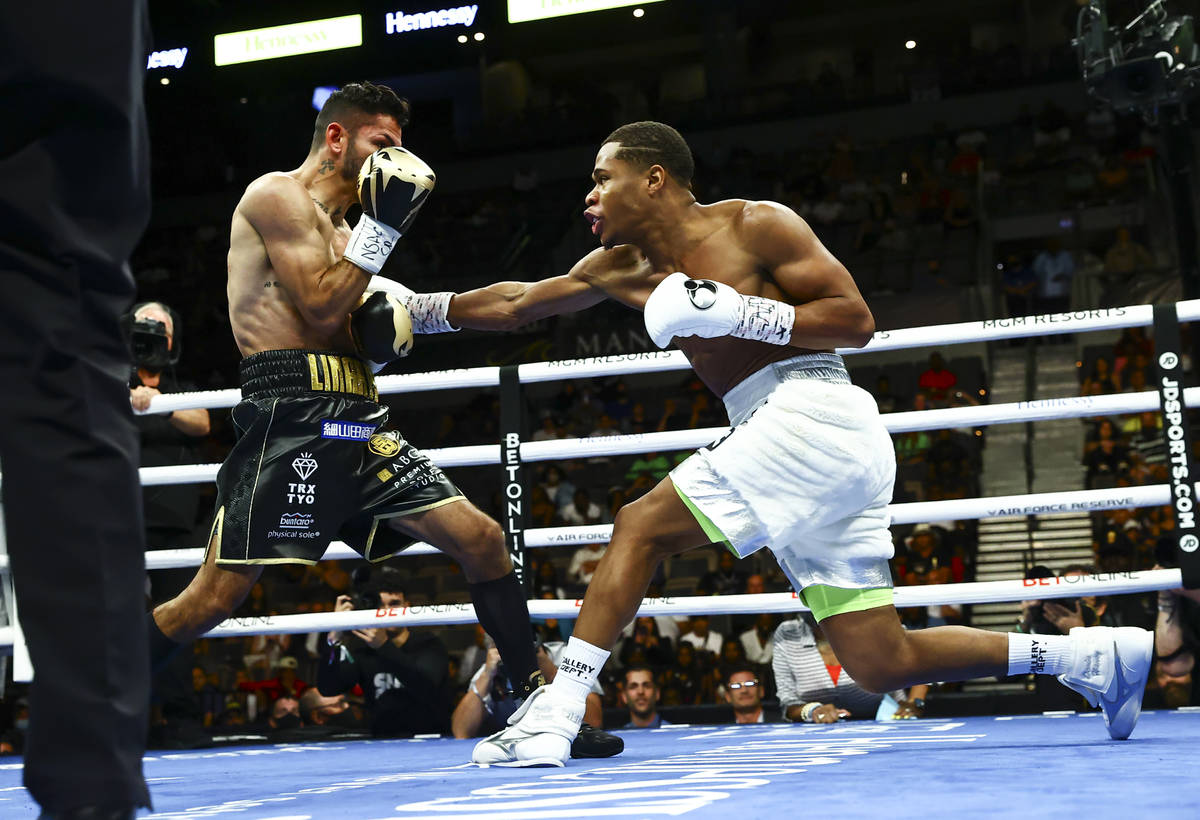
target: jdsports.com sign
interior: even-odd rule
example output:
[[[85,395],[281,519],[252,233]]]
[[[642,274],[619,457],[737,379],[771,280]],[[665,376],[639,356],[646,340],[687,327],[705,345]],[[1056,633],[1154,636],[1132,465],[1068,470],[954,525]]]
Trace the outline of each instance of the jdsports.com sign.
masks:
[[[1167,447],[1172,506],[1176,524],[1177,541],[1181,556],[1195,555],[1200,544],[1200,534],[1196,522],[1196,510],[1200,493],[1200,486],[1194,480],[1194,469],[1191,458],[1192,451],[1186,409],[1183,403],[1183,384],[1182,349],[1175,305],[1154,307],[1154,331],[1159,379],[1158,383],[1163,419],[1163,436]],[[1189,562],[1181,562],[1186,586],[1188,584]]]

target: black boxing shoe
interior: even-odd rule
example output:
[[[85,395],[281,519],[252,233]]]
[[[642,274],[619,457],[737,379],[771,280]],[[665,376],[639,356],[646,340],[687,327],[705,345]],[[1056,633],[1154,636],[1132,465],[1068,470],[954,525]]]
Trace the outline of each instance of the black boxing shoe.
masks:
[[[526,698],[541,686],[547,685],[547,682],[543,674],[539,671],[534,671],[526,680],[518,682],[513,686],[512,695],[518,704],[523,702]]]
[[[606,758],[614,756],[622,752],[624,748],[624,743],[622,738],[591,726],[582,722],[578,735],[571,744],[571,757],[575,759],[590,758]]]

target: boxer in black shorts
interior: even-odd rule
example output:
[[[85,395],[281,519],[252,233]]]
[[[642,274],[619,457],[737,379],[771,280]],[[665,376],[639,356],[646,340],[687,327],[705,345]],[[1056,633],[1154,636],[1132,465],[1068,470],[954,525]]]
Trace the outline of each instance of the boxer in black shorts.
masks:
[[[413,334],[453,331],[446,315],[452,293],[418,294],[375,276],[435,184],[432,169],[399,145],[410,107],[389,88],[366,83],[349,85],[331,95],[318,115],[308,157],[293,171],[268,173],[249,184],[233,215],[228,260],[229,315],[235,339],[244,358],[241,369],[243,400],[232,413],[239,440],[219,472],[217,509],[203,565],[181,595],[154,608],[148,622],[152,666],[159,669],[178,646],[199,636],[229,616],[247,595],[267,563],[316,563],[334,538],[343,539],[370,560],[379,560],[417,540],[424,540],[455,559],[463,569],[479,621],[496,643],[519,698],[540,685],[525,594],[514,572],[499,525],[472,505],[427,457],[386,426],[387,410],[379,402],[371,371],[411,350]],[[621,750],[620,740],[591,732],[579,752],[603,757]],[[353,231],[343,218],[355,203],[364,210]]]
[[[291,562],[318,563],[331,539],[341,539],[369,560],[381,560],[411,544],[413,538],[382,523],[465,499],[460,491],[428,457],[387,427],[387,408],[379,404],[372,375],[359,359],[332,352],[277,350],[247,356],[240,367],[243,400],[232,412],[238,440],[217,476],[218,498],[211,542],[219,564]]]

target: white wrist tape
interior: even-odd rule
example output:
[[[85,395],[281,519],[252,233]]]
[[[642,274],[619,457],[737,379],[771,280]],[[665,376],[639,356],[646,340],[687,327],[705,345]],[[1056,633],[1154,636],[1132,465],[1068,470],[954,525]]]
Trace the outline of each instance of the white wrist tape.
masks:
[[[737,325],[730,334],[736,337],[766,342],[778,345],[788,345],[791,340],[792,331],[795,320],[795,311],[793,306],[779,301],[763,297],[742,295]]]
[[[406,301],[414,334],[426,334],[454,332],[460,330],[449,322],[447,314],[453,292],[439,292],[435,293],[413,293]]]
[[[343,257],[364,270],[374,274],[379,273],[384,263],[401,235],[399,231],[364,214],[360,218],[347,244]]]

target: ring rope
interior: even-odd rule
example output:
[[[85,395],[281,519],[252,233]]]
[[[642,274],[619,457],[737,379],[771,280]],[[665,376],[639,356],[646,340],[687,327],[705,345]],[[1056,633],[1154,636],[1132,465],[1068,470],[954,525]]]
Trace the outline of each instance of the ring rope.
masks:
[[[1021,579],[895,588],[894,595],[897,608],[935,605],[993,603],[1021,600],[1035,594],[1040,599],[1094,595],[1117,595],[1178,588],[1183,584],[1179,568],[1143,571],[1027,580]],[[228,619],[203,636],[212,638],[252,635],[287,634],[385,627],[466,624],[477,622],[472,603],[409,605],[400,609],[362,610]],[[641,616],[710,614],[715,615],[809,611],[795,592],[709,596],[691,596],[644,599],[636,614]],[[578,599],[528,600],[531,618],[577,618],[582,601]],[[1,627],[0,646],[12,646],[13,627]]]
[[[1160,506],[1170,503],[1170,485],[1160,484],[1097,490],[1082,490],[894,504],[887,507],[893,524],[925,523],[939,521],[991,518]],[[613,525],[588,525],[567,527],[533,528],[525,531],[525,547],[542,548],[606,542],[611,538]],[[203,561],[204,547],[147,551],[146,569],[163,569],[199,566]],[[321,560],[359,559],[361,555],[343,542],[332,542]],[[439,550],[425,542],[417,542],[396,554],[402,556],[438,554]],[[0,555],[0,575],[9,571],[8,555]]]
[[[863,348],[837,349],[843,356],[899,349],[1003,340],[1024,337],[1095,331],[1152,325],[1153,305],[1138,305],[1058,314],[1038,314],[994,320],[984,320],[881,331]],[[691,365],[681,351],[675,350],[518,364],[519,380],[524,383],[690,369]],[[471,387],[493,387],[499,384],[499,367],[476,367],[377,377],[376,382],[380,394],[388,394]],[[144,413],[164,413],[176,410],[233,407],[241,398],[237,388],[155,396]],[[1200,299],[1176,302],[1178,321],[1185,322],[1200,319]]]

